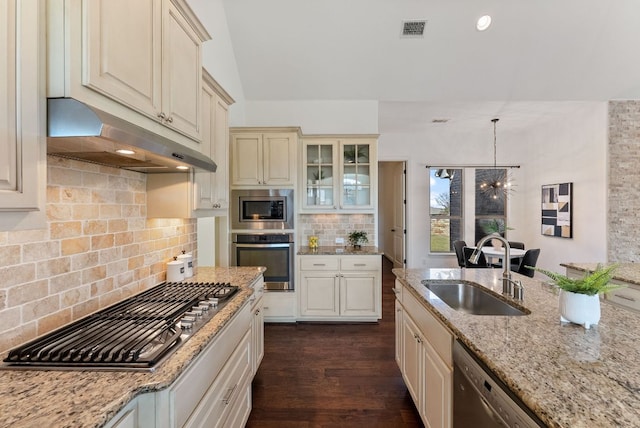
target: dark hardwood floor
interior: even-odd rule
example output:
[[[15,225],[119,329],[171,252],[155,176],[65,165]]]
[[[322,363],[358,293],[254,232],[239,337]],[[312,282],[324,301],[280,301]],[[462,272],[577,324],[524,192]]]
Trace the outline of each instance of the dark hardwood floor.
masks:
[[[280,428],[297,427],[423,427],[417,411],[405,386],[394,358],[394,295],[392,290],[394,281],[390,262],[383,257],[383,318],[378,324],[325,324],[311,323],[289,324],[265,324],[265,355],[253,383],[253,408],[246,427],[275,427]]]

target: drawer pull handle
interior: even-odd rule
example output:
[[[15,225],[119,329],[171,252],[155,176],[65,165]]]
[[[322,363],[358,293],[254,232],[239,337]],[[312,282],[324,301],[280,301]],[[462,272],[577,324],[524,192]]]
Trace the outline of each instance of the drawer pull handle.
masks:
[[[392,290],[396,295],[399,294],[400,291],[398,289],[394,288],[392,288]]]
[[[636,300],[635,298],[629,297],[625,295],[614,293],[614,296],[628,301],[635,302]]]
[[[322,263],[314,263],[313,266],[326,266],[326,264]]]
[[[364,263],[355,263],[354,266],[363,267],[361,266],[366,266],[366,264]]]
[[[224,405],[228,405],[234,392],[237,387],[237,384],[235,384],[231,389],[230,387],[226,395],[223,399],[222,402],[223,400]]]

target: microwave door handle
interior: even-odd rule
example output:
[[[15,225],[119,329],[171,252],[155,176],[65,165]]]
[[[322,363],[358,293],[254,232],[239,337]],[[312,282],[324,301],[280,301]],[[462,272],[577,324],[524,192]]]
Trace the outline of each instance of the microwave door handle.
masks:
[[[263,244],[243,244],[235,243],[237,244],[233,244],[238,248],[286,248],[291,247],[292,243],[285,243]]]

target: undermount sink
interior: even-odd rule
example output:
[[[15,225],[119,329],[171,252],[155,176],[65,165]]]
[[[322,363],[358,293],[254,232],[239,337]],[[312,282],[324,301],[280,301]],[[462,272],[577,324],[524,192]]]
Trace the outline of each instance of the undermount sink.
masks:
[[[529,310],[519,308],[495,296],[489,291],[483,288],[479,285],[469,281],[459,280],[422,280],[422,284],[454,310],[475,315],[521,316],[530,314]]]

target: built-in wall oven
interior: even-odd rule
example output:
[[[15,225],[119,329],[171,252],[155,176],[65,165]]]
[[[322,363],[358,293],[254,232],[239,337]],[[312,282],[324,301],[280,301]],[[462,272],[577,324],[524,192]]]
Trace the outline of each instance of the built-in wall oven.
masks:
[[[232,201],[231,212],[231,227],[235,230],[263,230],[270,229],[285,230],[294,228],[294,214],[293,193],[293,189],[253,189],[249,190],[231,190]]]
[[[231,264],[235,266],[263,266],[267,268],[264,274],[264,286],[266,291],[294,291],[293,263],[294,257],[294,246],[293,233],[257,233],[232,233]]]

